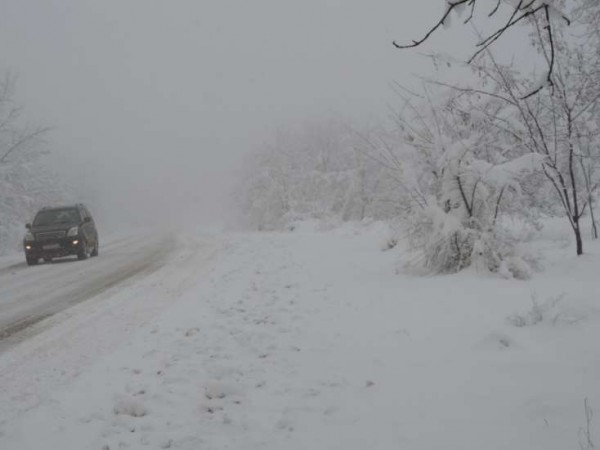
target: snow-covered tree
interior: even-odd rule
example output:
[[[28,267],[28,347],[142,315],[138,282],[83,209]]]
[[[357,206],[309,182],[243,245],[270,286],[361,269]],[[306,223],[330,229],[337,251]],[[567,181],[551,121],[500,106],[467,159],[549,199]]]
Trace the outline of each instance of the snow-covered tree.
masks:
[[[44,164],[47,154],[44,150],[42,139],[48,131],[46,128],[32,128],[23,123],[22,108],[16,103],[14,90],[15,86],[14,78],[7,76],[0,83],[0,252],[16,248],[23,233],[23,224],[31,219],[31,215],[37,208],[62,197],[64,191],[54,175]]]
[[[503,130],[505,136],[511,136],[519,141],[523,150],[541,155],[543,172],[553,191],[556,203],[560,206],[574,233],[577,255],[583,254],[582,219],[589,211],[595,228],[593,205],[595,192],[600,188],[599,158],[600,88],[598,77],[598,52],[590,52],[576,35],[568,35],[564,27],[554,26],[556,43],[552,47],[541,30],[547,25],[543,22],[536,23],[538,48],[541,55],[549,61],[551,57],[555,68],[552,74],[552,88],[531,97],[524,95],[537,87],[530,77],[521,75],[512,68],[501,64],[490,53],[476,64],[477,72],[491,89],[486,94],[506,104],[508,115],[496,121],[496,126]],[[460,88],[464,91],[476,92],[472,89]]]
[[[511,65],[501,64],[488,49],[470,64],[477,78],[452,85],[453,90],[461,94],[463,99],[483,97],[498,105],[498,114],[488,114],[494,127],[500,134],[499,139],[514,142],[513,148],[516,153],[534,153],[543,158],[540,166],[546,182],[537,184],[542,192],[531,194],[532,206],[543,207],[548,211],[560,211],[568,220],[574,233],[577,254],[583,254],[582,222],[587,215],[591,218],[593,235],[598,236],[594,210],[595,194],[600,187],[598,168],[599,159],[600,113],[598,106],[600,95],[600,83],[597,75],[600,71],[600,42],[597,31],[592,25],[600,8],[597,3],[580,0],[576,9],[567,11],[575,20],[568,27],[562,17],[557,19],[551,15],[530,15],[528,19],[532,29],[531,40],[540,57],[551,70],[543,70],[540,76],[521,72]],[[551,2],[553,8],[566,9],[566,2]],[[463,105],[463,110],[468,113],[472,107]],[[524,179],[524,187],[532,183]],[[553,197],[545,195],[549,189]],[[539,181],[540,174],[532,176]]]

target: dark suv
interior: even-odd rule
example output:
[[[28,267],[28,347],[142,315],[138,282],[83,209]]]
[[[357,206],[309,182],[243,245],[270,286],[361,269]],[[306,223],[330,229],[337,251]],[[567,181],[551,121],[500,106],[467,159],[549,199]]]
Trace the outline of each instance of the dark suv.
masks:
[[[88,209],[81,204],[71,206],[44,208],[37,212],[32,223],[26,225],[27,231],[23,242],[27,265],[36,265],[41,257],[48,263],[54,258],[75,255],[80,259],[85,259],[89,256],[98,256],[99,245],[98,233],[93,219]]]

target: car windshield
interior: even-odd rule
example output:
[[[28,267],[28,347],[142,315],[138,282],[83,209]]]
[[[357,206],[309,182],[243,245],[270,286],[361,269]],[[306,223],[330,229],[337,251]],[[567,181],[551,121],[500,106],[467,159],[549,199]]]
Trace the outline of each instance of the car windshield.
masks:
[[[77,209],[70,208],[66,209],[58,209],[46,210],[38,212],[33,223],[34,226],[41,226],[58,224],[79,223],[80,221],[80,215]]]

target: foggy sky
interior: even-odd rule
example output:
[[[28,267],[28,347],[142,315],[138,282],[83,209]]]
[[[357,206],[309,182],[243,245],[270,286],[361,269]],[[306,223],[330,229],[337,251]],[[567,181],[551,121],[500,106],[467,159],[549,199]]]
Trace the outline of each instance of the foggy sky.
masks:
[[[392,95],[388,84],[393,80],[404,82],[429,65],[417,52],[402,52],[391,47],[392,39],[407,40],[420,35],[441,11],[442,1],[408,0],[252,0],[3,0],[0,10],[0,70],[9,70],[18,76],[18,97],[32,121],[56,127],[51,137],[55,153],[66,161],[65,167],[79,176],[82,200],[96,205],[109,215],[154,221],[153,211],[160,210],[162,215],[176,215],[180,211],[196,211],[195,220],[211,223],[218,216],[241,157],[278,126],[313,116],[339,114],[353,118],[380,114]],[[437,36],[435,42],[447,44],[447,36]]]

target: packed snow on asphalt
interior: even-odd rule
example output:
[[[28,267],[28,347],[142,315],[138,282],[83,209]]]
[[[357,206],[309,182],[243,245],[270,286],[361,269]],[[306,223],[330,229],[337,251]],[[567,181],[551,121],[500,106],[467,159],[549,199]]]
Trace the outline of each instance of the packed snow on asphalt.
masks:
[[[577,449],[600,433],[600,425],[590,411],[600,407],[600,308],[600,247],[590,245],[586,256],[575,258],[567,231],[552,226],[533,245],[540,255],[540,270],[528,281],[508,280],[473,270],[455,275],[432,277],[411,275],[403,269],[407,253],[402,244],[387,250],[388,229],[380,223],[361,223],[325,230],[306,224],[289,233],[206,234],[112,239],[97,258],[27,267],[15,256],[0,260],[0,427],[0,449],[114,450],[119,449],[448,449]]]

